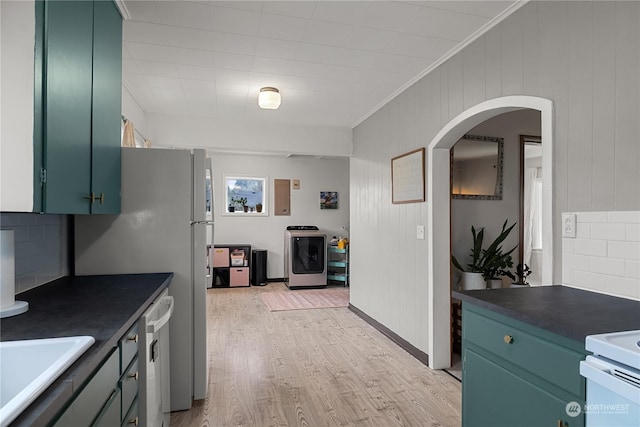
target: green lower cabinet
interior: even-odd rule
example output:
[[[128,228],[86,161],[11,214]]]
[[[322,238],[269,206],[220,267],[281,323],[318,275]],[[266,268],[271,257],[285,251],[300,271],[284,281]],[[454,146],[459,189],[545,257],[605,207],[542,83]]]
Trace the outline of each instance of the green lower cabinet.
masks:
[[[120,389],[116,389],[97,418],[93,425],[93,426],[98,427],[108,427],[117,426],[120,422],[120,416],[121,412],[120,401],[121,393]]]
[[[566,411],[568,402],[530,383],[494,362],[470,350],[465,350],[464,355],[465,370],[463,376],[463,426],[468,427],[502,427],[529,427],[557,427],[561,425],[569,427],[584,426],[584,413],[574,418],[569,416]]]
[[[113,401],[113,397],[114,391],[118,389],[117,385],[119,376],[119,351],[116,349],[106,360],[100,368],[88,382],[56,422],[55,427],[67,427],[71,426],[86,427],[93,425],[100,414],[104,413],[103,409],[108,403]],[[117,399],[118,417],[120,413],[120,399]]]
[[[579,372],[579,363],[587,355],[582,344],[505,316],[463,302],[463,313],[462,328],[463,332],[462,353],[463,370],[462,427],[529,427],[583,427],[585,423],[584,412],[574,417],[573,406],[584,407],[586,395],[585,383]]]

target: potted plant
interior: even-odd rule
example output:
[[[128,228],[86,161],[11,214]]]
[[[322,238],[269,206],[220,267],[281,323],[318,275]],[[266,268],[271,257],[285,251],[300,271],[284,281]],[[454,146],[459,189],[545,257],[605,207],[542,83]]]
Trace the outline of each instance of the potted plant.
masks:
[[[455,267],[462,272],[462,290],[481,289],[486,288],[486,281],[498,278],[509,268],[513,266],[511,254],[517,246],[504,253],[501,244],[508,236],[511,231],[514,227],[515,223],[507,228],[508,218],[503,224],[501,232],[491,244],[485,249],[482,248],[484,236],[484,227],[477,232],[474,226],[471,227],[473,239],[473,245],[471,251],[471,262],[467,264],[467,269],[463,268],[459,261],[452,254],[452,262]]]
[[[521,265],[523,264],[518,264],[516,268],[516,274],[508,272],[510,274],[504,274],[512,279],[512,284],[511,282],[510,287],[515,288],[528,287],[531,285],[527,282],[527,278],[533,273],[527,264]]]
[[[231,200],[234,204],[240,207],[246,212],[248,211],[247,200],[247,198],[245,197],[233,197]]]

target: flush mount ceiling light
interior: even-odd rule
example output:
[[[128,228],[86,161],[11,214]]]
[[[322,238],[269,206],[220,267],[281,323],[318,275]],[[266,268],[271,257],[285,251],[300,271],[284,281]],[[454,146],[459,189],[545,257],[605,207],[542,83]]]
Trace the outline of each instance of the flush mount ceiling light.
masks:
[[[258,100],[258,104],[260,108],[265,109],[278,109],[281,103],[281,96],[278,89],[273,87],[264,87],[260,89]]]

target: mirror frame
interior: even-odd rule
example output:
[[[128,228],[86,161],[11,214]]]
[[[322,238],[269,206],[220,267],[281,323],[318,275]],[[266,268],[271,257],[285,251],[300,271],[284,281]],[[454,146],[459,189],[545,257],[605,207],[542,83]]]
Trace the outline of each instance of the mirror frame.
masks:
[[[478,135],[464,134],[456,143],[462,140],[480,141],[489,142],[494,142],[498,144],[497,179],[497,194],[492,195],[455,194],[452,192],[453,186],[453,175],[454,155],[455,143],[450,152],[450,193],[452,199],[483,200],[502,200],[503,196],[503,174],[504,152],[504,139],[500,137],[484,136]]]
[[[525,178],[524,174],[525,156],[525,145],[530,144],[542,144],[541,136],[525,135],[520,135],[519,172],[520,177],[519,200],[519,228],[518,263],[524,266],[524,226],[523,228],[524,220],[524,194]]]

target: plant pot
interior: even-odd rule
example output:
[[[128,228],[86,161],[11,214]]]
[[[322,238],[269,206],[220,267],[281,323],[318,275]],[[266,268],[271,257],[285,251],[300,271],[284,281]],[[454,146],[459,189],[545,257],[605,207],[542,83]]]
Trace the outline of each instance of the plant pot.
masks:
[[[523,288],[530,287],[530,285],[529,284],[525,284],[511,283],[509,287],[512,288]]]
[[[503,283],[502,280],[503,279],[491,279],[486,281],[487,287],[489,289],[498,289],[502,288]]]
[[[263,205],[261,204],[257,204],[256,207],[256,212],[261,213],[263,208]]]
[[[486,289],[486,283],[483,277],[482,273],[462,272],[461,281],[461,288],[463,291],[470,290]]]
[[[228,212],[232,213],[235,212],[235,207],[231,205],[229,205],[228,208]]]
[[[246,205],[244,205],[243,208],[244,212],[248,212],[249,207]]]

